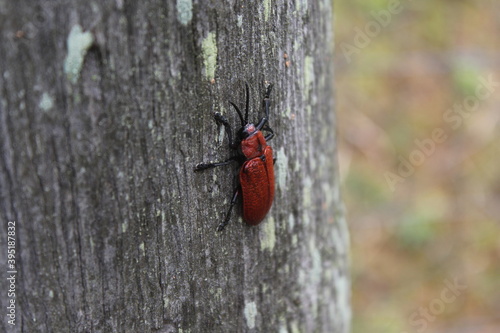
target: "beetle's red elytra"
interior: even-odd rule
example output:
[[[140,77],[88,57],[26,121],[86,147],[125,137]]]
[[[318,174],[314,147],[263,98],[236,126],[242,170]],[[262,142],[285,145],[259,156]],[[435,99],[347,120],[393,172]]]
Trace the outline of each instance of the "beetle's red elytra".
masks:
[[[251,225],[258,225],[264,218],[270,209],[274,198],[274,177],[273,152],[271,147],[267,145],[266,140],[260,130],[241,143],[241,150],[247,159],[244,163],[240,170],[239,179],[241,186],[242,196],[243,218],[245,222]],[[248,156],[245,152],[249,152]]]
[[[243,218],[246,223],[254,226],[260,224],[270,210],[274,197],[275,187],[273,149],[266,143],[274,137],[274,132],[268,125],[270,102],[270,95],[273,85],[268,84],[263,102],[264,106],[265,116],[261,118],[257,125],[248,122],[249,100],[249,87],[246,83],[246,101],[244,118],[239,108],[233,102],[229,102],[235,109],[241,121],[241,127],[237,132],[237,136],[234,141],[232,128],[226,118],[219,113],[214,114],[215,121],[223,125],[229,140],[229,147],[238,153],[223,162],[207,163],[200,163],[195,166],[194,171],[199,171],[229,164],[235,161],[241,165],[238,178],[239,183],[234,191],[230,206],[225,218],[216,229],[221,232],[229,222],[232,210],[239,196],[242,198],[242,208]],[[268,132],[265,137],[263,131]]]

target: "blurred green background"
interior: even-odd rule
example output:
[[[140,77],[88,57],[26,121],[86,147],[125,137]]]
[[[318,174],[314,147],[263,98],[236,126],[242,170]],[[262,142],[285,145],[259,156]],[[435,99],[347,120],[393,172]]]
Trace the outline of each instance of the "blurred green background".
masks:
[[[419,1],[345,0],[335,1],[336,95],[339,137],[339,157],[344,198],[350,227],[352,244],[353,332],[384,333],[441,332],[478,333],[500,332],[500,36],[500,0],[425,0]]]

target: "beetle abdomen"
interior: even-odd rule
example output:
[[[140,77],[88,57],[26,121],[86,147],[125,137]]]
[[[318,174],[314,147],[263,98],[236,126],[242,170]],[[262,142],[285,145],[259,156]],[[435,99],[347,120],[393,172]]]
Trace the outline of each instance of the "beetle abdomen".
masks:
[[[242,202],[243,218],[245,222],[251,225],[257,225],[263,220],[272,205],[274,194],[274,169],[272,151],[271,147],[267,145],[262,156],[253,158],[244,163],[240,171],[240,180],[242,195]]]

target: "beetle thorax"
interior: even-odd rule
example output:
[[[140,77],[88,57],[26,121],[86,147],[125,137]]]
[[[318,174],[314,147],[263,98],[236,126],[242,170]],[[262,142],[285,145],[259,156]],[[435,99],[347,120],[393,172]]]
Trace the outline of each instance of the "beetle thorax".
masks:
[[[264,150],[267,145],[266,141],[261,131],[256,129],[253,124],[247,124],[243,130],[243,138],[241,142],[240,147],[242,153],[247,159],[251,159],[262,155]]]

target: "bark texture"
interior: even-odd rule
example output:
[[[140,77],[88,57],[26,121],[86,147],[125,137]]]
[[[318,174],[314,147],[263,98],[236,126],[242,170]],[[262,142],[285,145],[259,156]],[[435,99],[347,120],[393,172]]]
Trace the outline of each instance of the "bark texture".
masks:
[[[348,235],[342,211],[336,165],[335,123],[332,88],[332,3],[328,0],[199,1],[195,0],[14,1],[0,0],[0,171],[0,206],[2,235],[6,234],[8,221],[16,221],[16,326],[9,325],[2,311],[1,332],[348,332],[350,316],[347,261]],[[257,228],[245,225],[237,208],[230,223],[222,233],[215,232],[228,207],[237,170],[230,166],[193,174],[197,162],[226,159],[230,154],[223,128],[213,121],[213,112],[221,112],[236,126],[239,122],[227,99],[243,107],[245,81],[251,86],[250,120],[261,118],[265,81],[273,83],[270,124],[277,136],[270,142],[275,152],[276,197],[268,217]],[[0,260],[6,263],[6,236],[1,238]],[[0,282],[2,293],[9,288],[4,277]],[[2,295],[2,309],[6,308],[8,299]]]

